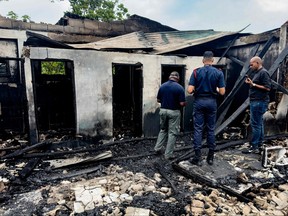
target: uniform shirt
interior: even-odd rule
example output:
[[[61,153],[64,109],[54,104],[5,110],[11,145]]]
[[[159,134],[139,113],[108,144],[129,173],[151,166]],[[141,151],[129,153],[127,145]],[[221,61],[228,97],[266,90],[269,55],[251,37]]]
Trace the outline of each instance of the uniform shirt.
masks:
[[[253,83],[264,86],[267,88],[271,89],[271,79],[266,69],[265,68],[261,68],[261,69],[253,73],[252,74],[252,79]],[[269,102],[270,100],[269,95],[269,91],[261,89],[251,86],[249,90],[249,96],[251,101],[260,100]]]
[[[161,104],[161,108],[175,110],[180,110],[181,106],[180,107],[180,102],[185,102],[185,91],[183,87],[178,83],[172,80],[168,80],[167,82],[163,83],[160,87],[158,91],[157,98],[160,102]]]
[[[225,83],[224,76],[222,72],[216,68],[210,65],[206,65],[202,67],[201,68],[195,69],[191,75],[189,82],[189,85],[195,86],[195,91],[194,96],[197,97],[216,97],[217,93],[216,88],[221,88],[225,87]]]

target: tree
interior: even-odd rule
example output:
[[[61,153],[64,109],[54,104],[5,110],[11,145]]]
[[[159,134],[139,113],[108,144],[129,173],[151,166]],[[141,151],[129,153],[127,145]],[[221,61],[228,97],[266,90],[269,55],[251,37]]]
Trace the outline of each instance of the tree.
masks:
[[[13,11],[9,11],[7,14],[7,16],[8,18],[17,20],[18,19],[18,15],[14,12]]]
[[[30,23],[31,19],[30,16],[26,15],[24,15],[21,17],[23,22],[28,22],[29,21]]]
[[[106,22],[109,21],[118,20],[122,20],[130,16],[128,13],[128,9],[121,3],[119,3],[119,0],[68,0],[72,9],[71,13],[84,17],[97,20]],[[10,11],[8,17],[12,19],[17,19],[18,15],[12,11]],[[30,17],[27,15],[23,15],[25,16],[22,16],[23,21],[30,21]],[[54,3],[61,1],[65,1],[63,0],[49,0],[50,2]],[[8,0],[0,0],[0,2],[3,1],[10,1]],[[68,10],[66,13],[69,12]]]
[[[72,10],[71,12],[80,16],[106,22],[109,21],[118,20],[122,20],[126,18],[127,17],[129,17],[128,10],[122,3],[119,3],[119,0],[69,0]]]

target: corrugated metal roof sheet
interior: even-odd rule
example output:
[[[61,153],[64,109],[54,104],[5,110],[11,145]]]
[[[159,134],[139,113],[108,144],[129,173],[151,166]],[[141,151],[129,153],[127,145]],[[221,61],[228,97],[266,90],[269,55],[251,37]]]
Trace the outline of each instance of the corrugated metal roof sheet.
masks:
[[[145,33],[141,32],[135,32],[127,34],[120,36],[111,38],[95,42],[83,44],[72,44],[70,45],[76,48],[84,48],[101,50],[102,49],[130,49],[153,48],[152,44],[145,38]]]
[[[157,54],[162,54],[181,49],[209,42],[222,37],[238,33],[239,32],[225,32],[210,30],[193,30],[189,31],[176,31],[164,32],[150,33],[136,32],[104,40],[99,41],[94,43],[82,44],[78,44],[70,45],[76,48],[80,48],[99,49],[97,50],[106,49],[141,49],[154,48],[150,53]]]

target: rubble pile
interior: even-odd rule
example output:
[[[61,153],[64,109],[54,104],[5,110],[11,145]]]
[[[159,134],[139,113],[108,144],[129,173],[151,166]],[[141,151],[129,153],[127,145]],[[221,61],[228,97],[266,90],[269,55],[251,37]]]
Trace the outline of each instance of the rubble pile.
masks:
[[[153,151],[155,140],[145,138],[105,144],[97,144],[83,140],[65,140],[66,146],[57,144],[41,154],[35,149],[18,156],[11,158],[6,156],[15,152],[10,150],[1,156],[0,167],[0,215],[101,215],[105,216],[124,215],[135,215],[148,216],[163,215],[167,216],[209,215],[266,215],[285,216],[288,211],[288,172],[284,165],[277,175],[275,175],[275,167],[260,168],[268,172],[273,169],[274,175],[272,182],[271,175],[267,176],[267,183],[263,182],[258,185],[254,182],[250,173],[243,174],[236,179],[253,186],[241,194],[251,201],[245,202],[232,195],[227,193],[216,185],[212,186],[203,184],[176,171],[172,165],[179,162],[165,160],[163,156],[156,155]],[[191,150],[191,136],[181,136],[177,142],[175,154],[178,158]],[[21,177],[19,175],[34,159],[40,159],[30,174]],[[233,162],[227,150],[216,153],[216,164],[220,157],[226,157],[225,160],[232,164]],[[211,166],[204,164],[202,169],[217,169],[220,164]],[[237,164],[241,163],[242,156],[237,157],[233,152],[233,157],[237,158]],[[283,139],[279,141],[273,140],[278,145],[286,143]],[[185,159],[178,164],[184,163],[194,170]],[[233,146],[231,150],[241,148]],[[60,149],[63,154],[56,154]]]

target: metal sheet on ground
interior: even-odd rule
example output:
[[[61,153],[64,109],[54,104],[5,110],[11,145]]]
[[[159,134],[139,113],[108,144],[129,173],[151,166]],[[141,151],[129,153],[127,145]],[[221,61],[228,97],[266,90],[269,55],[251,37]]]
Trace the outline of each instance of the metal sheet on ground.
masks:
[[[213,185],[219,185],[224,186],[234,191],[239,194],[241,194],[246,191],[253,187],[258,187],[265,183],[273,177],[269,171],[262,166],[262,155],[252,154],[243,154],[242,151],[245,145],[236,149],[228,150],[217,152],[215,154],[214,164],[211,166],[207,164],[203,156],[203,165],[200,167],[192,164],[187,160],[182,161],[177,164],[184,169],[189,173],[193,174],[200,175],[211,181]]]

